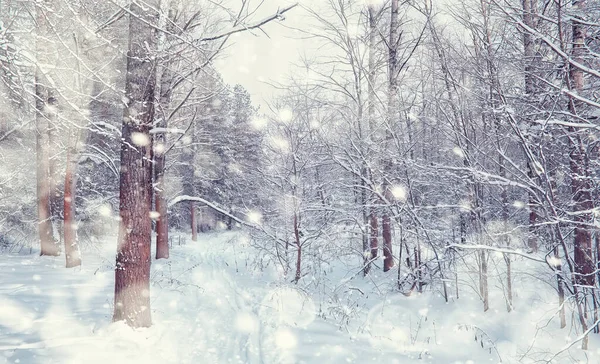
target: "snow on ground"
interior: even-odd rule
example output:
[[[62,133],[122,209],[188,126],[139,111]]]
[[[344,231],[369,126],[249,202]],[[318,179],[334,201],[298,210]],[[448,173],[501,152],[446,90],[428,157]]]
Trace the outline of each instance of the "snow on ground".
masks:
[[[492,290],[492,308],[484,314],[475,295],[463,289],[460,300],[451,299],[447,304],[436,292],[406,297],[390,289],[394,276],[375,271],[366,279],[356,272],[356,266],[329,265],[317,276],[305,276],[297,286],[283,279],[274,267],[262,268],[256,263],[257,253],[239,233],[200,234],[200,242],[173,247],[170,260],[153,261],[151,298],[154,324],[151,328],[134,330],[121,323],[111,323],[113,296],[115,238],[98,249],[85,249],[83,268],[63,269],[64,257],[41,257],[34,255],[0,255],[0,363],[365,363],[375,362],[398,363],[503,363],[549,358],[577,336],[573,329],[556,330],[556,303],[550,287],[541,287],[525,280],[515,282],[515,310],[508,314],[502,305],[501,289]],[[572,362],[585,356],[575,347],[558,358],[556,362]],[[587,362],[595,362],[598,339],[592,337]],[[521,269],[530,269],[522,262]]]

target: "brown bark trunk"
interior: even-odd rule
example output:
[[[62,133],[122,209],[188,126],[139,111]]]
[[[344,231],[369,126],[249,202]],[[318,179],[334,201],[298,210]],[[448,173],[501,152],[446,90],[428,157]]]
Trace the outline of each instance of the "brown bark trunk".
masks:
[[[65,249],[66,267],[69,268],[81,265],[81,256],[77,240],[75,216],[73,206],[75,198],[74,187],[75,183],[74,179],[75,161],[73,160],[74,154],[68,150],[67,155],[64,190],[64,225],[64,239]]]
[[[300,280],[301,276],[301,263],[302,251],[302,247],[298,245],[297,250],[296,270],[295,277],[295,283],[296,283]]]
[[[154,116],[154,95],[156,84],[155,63],[152,52],[156,47],[156,37],[153,25],[157,24],[157,0],[149,2],[148,7],[142,8],[134,2],[130,5],[129,28],[129,48],[127,60],[126,91],[127,104],[123,115],[120,179],[120,223],[115,272],[115,284],[114,321],[125,320],[128,325],[135,327],[146,327],[151,326],[150,296],[151,232],[151,221],[150,214],[152,202],[152,141],[149,132]]]
[[[421,266],[420,253],[419,249],[415,245],[414,250],[414,255],[415,269],[416,277],[415,275],[416,282],[417,292],[421,293],[422,291],[421,278]]]
[[[192,231],[192,241],[196,242],[197,240],[197,231],[198,227],[197,220],[197,216],[196,211],[195,204],[192,200],[190,203],[191,229]]]
[[[528,196],[529,219],[528,230],[528,245],[529,249],[533,252],[537,252],[539,248],[538,245],[537,232],[537,228],[536,226],[538,217],[536,208],[537,204],[535,194],[529,191]],[[529,179],[533,180],[535,176],[533,169],[532,162],[528,160],[527,165],[527,172]]]
[[[36,39],[36,55],[38,62],[35,73],[36,115],[36,155],[38,224],[38,231],[41,249],[40,255],[56,256],[60,254],[60,249],[54,238],[51,209],[51,196],[54,188],[50,182],[49,133],[51,126],[53,110],[56,105],[56,100],[49,91],[47,87],[47,79],[41,64],[49,64],[50,49],[48,40]],[[48,22],[44,9],[52,5],[50,1],[43,1],[42,6],[36,9],[37,32],[40,36],[50,33]]]
[[[165,183],[164,179],[166,160],[167,136],[166,131],[155,134],[154,138],[154,191],[155,211],[159,214],[156,223],[156,259],[169,259],[169,222],[167,203],[165,193]],[[156,127],[165,129],[168,127],[167,112],[170,106],[172,95],[172,74],[170,70],[171,61],[168,57],[164,62],[162,73],[160,76],[159,99],[160,110]],[[174,19],[176,11],[176,2],[172,0],[169,6],[168,15],[165,24],[160,23],[170,32],[174,31]],[[164,43],[164,33],[161,37],[161,43]]]
[[[168,242],[169,238],[168,233],[168,216],[167,203],[164,194],[164,155],[163,157],[155,158],[155,185],[154,189],[155,195],[155,211],[157,212],[158,216],[156,220],[156,259],[169,259],[169,246]],[[156,169],[163,171],[159,173]]]
[[[372,210],[369,217],[370,221],[370,233],[371,231],[370,240],[370,256],[372,260],[378,256],[378,233],[379,235],[378,226],[378,221],[376,213]]]
[[[47,105],[47,91],[41,82],[41,75],[36,76],[36,84],[35,88],[36,94],[36,127],[37,131],[36,136],[37,182],[38,230],[41,250],[39,255],[45,255],[56,256],[60,254],[60,250],[54,239],[50,205],[50,200],[51,189],[49,181],[49,161],[48,126],[49,120],[46,113]]]
[[[159,133],[155,135],[154,144],[155,145],[153,166],[154,170],[154,208],[157,214],[156,223],[156,259],[169,259],[168,210],[165,194],[165,185],[164,181],[165,167],[165,159],[166,137],[165,133]],[[164,124],[159,123],[157,127],[166,127],[166,121]]]
[[[385,145],[386,149],[383,153],[390,153],[391,143],[393,138],[391,129],[394,124],[394,120],[396,116],[397,104],[397,80],[399,69],[397,54],[399,39],[399,26],[398,22],[399,8],[399,0],[392,0],[391,5],[391,9],[390,32],[388,50],[388,122],[385,140]],[[382,216],[382,229],[384,264],[384,272],[390,270],[394,265],[392,246],[391,220],[389,208],[384,208]],[[392,161],[388,156],[384,161],[384,171],[383,192],[388,204],[392,202],[393,198],[391,191],[389,179],[392,171]]]
[[[593,207],[591,192],[592,188],[587,163],[587,156],[581,135],[577,129],[569,126],[570,160],[571,182],[571,189],[575,215],[575,225],[574,256],[576,279],[577,284],[593,286],[595,281],[591,229],[589,225],[593,222],[591,211]],[[571,53],[573,60],[583,64],[586,51],[585,38],[586,40],[585,26],[579,22],[577,16],[572,16],[572,39],[573,43]],[[571,65],[569,72],[570,87],[580,94],[584,91],[584,76],[583,71]],[[585,0],[572,0],[573,8],[582,13],[586,10]],[[578,104],[574,98],[569,99],[569,111],[574,115],[579,115]]]
[[[534,83],[535,79],[533,72],[533,63],[535,56],[535,44],[532,36],[528,31],[523,31],[523,39],[525,64],[524,71],[526,100],[528,100],[534,95],[535,89]],[[528,194],[529,219],[528,232],[528,246],[532,252],[536,252],[538,248],[536,225],[537,221],[537,213],[536,208],[537,204],[535,194],[531,190]],[[522,0],[523,12],[523,22],[531,28],[535,28],[535,13],[537,6],[537,0]],[[533,169],[532,162],[527,155],[527,169],[528,177],[533,181],[535,174]]]
[[[300,240],[299,226],[297,225],[299,224],[298,219],[297,213],[295,213],[294,216],[294,234],[295,242],[297,249],[297,258],[296,262],[295,283],[296,283],[300,280],[301,276],[301,266],[302,246]]]
[[[61,195],[60,187],[58,182],[60,178],[58,169],[56,156],[61,147],[58,141],[58,101],[55,93],[52,88],[48,88],[48,104],[50,107],[47,113],[48,117],[48,145],[49,151],[48,158],[48,179],[49,191],[50,207],[51,223],[57,234],[59,248],[62,241],[62,230],[60,226],[60,215],[63,202]]]
[[[385,212],[382,217],[382,235],[384,247],[383,246],[384,262],[384,272],[388,271],[394,266],[394,262],[392,250],[392,241],[391,224],[391,220],[389,214],[389,212]]]
[[[369,53],[368,88],[368,118],[369,128],[368,133],[369,137],[368,139],[372,145],[375,140],[376,127],[375,122],[375,109],[376,97],[375,93],[376,71],[376,49],[378,32],[377,31],[377,12],[373,4],[368,4],[369,28]],[[375,207],[376,199],[373,192],[370,191],[364,202],[371,205],[368,210],[368,215],[365,222],[369,225],[368,248],[369,252],[368,257],[369,261],[374,260],[378,255],[378,228],[377,213]],[[369,168],[365,168],[366,173],[371,180],[371,186],[375,185],[373,173]]]

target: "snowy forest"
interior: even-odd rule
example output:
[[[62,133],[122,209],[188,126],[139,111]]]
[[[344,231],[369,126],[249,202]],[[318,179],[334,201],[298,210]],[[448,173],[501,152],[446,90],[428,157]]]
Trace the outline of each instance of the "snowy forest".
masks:
[[[499,363],[599,363],[600,357],[600,92],[600,1],[587,0],[0,0],[0,363]]]

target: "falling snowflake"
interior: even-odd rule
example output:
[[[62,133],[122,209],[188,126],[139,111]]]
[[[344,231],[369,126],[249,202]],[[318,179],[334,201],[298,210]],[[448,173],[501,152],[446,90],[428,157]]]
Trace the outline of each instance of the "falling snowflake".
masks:
[[[111,206],[107,204],[102,204],[98,209],[98,213],[102,216],[106,217],[110,217],[112,214],[112,210]]]
[[[140,147],[144,147],[149,145],[150,143],[150,139],[148,135],[144,133],[137,132],[133,132],[131,135],[131,139],[133,144]]]
[[[406,199],[406,190],[403,186],[397,185],[393,187],[391,191],[392,194],[395,199],[401,201],[405,201]]]
[[[452,149],[453,153],[459,157],[463,158],[465,157],[465,153],[464,152],[461,148],[457,146]]]
[[[287,349],[287,350],[295,348],[297,345],[297,339],[295,335],[289,329],[283,328],[275,331],[275,343],[279,348],[283,349]]]
[[[265,128],[267,124],[267,120],[263,117],[253,117],[250,122],[253,128],[257,130],[261,130]]]
[[[278,117],[281,122],[285,123],[289,123],[293,118],[293,113],[291,109],[287,107],[286,107],[278,111],[279,112]]]
[[[235,324],[236,329],[240,332],[245,333],[250,333],[256,330],[258,326],[258,322],[255,316],[249,313],[238,313],[236,317]]]
[[[251,211],[247,213],[247,220],[252,223],[256,224],[260,224],[262,220],[262,215],[260,212],[256,211]]]

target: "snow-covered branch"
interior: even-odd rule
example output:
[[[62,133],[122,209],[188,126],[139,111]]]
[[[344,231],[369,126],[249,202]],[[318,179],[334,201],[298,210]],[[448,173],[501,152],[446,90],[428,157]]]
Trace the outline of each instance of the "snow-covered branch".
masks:
[[[248,24],[241,24],[221,33],[205,37],[200,39],[201,42],[210,41],[219,39],[241,32],[258,28],[274,20],[283,20],[283,14],[296,7],[299,3],[295,3],[291,5],[280,9],[276,13],[269,16],[261,20],[254,23]]]
[[[511,254],[520,256],[530,260],[542,263],[547,263],[546,260],[527,254],[517,250],[508,249],[484,245],[471,245],[455,244],[451,244],[446,247],[446,249],[454,248],[455,249],[478,250],[485,250],[492,251],[505,254]]]
[[[182,195],[176,197],[169,202],[168,205],[170,207],[180,202],[189,201],[199,202],[204,204],[214,210],[222,214],[243,225],[256,229],[262,230],[261,228],[255,225],[233,215],[224,208],[219,206],[215,203],[207,200],[203,198],[186,195]]]

